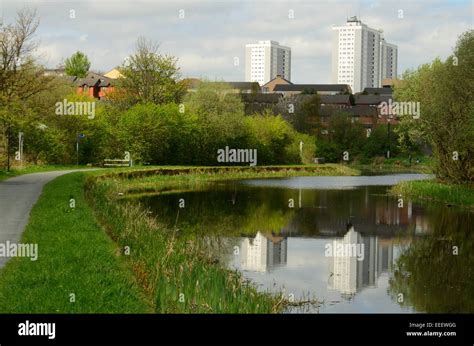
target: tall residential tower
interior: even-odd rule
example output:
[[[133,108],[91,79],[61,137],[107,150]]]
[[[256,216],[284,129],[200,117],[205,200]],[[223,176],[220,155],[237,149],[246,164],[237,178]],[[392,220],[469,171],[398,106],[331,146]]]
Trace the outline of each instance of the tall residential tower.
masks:
[[[391,78],[396,78],[397,72],[397,46],[388,43],[384,40],[382,31],[370,28],[355,17],[349,18],[344,26],[333,26],[332,82],[338,84],[347,84],[351,86],[353,92],[359,92],[368,87],[380,87],[382,79]]]
[[[288,47],[279,45],[279,43],[275,41],[260,41],[256,44],[246,44],[245,63],[245,81],[252,82],[258,82],[261,86],[279,75],[287,80],[291,80],[291,49]]]

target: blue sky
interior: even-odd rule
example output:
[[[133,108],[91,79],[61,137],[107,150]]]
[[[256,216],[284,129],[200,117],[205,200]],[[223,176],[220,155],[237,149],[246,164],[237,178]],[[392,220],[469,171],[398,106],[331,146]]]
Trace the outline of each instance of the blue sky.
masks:
[[[343,25],[347,17],[357,14],[368,26],[384,30],[386,41],[399,45],[399,73],[409,68],[414,68],[437,57],[446,58],[450,53],[459,34],[474,27],[474,1],[314,1],[262,0],[258,1],[214,0],[193,1],[109,0],[67,0],[63,1],[41,0],[20,1],[16,0],[0,0],[0,8],[5,24],[13,20],[16,10],[24,6],[36,8],[41,22],[36,37],[39,43],[38,56],[46,66],[53,67],[79,49],[90,57],[93,69],[107,71],[119,64],[133,51],[137,37],[144,36],[160,42],[160,51],[180,58],[178,62],[183,76],[235,81],[244,79],[244,48],[246,43],[253,43],[262,40],[274,40],[292,48],[292,81],[298,83],[329,83],[331,67],[331,25]],[[234,56],[241,60],[239,66],[234,66]],[[292,20],[288,16],[290,9],[295,14]],[[70,10],[75,11],[75,19],[70,18]],[[184,18],[179,18],[180,10],[184,10]],[[403,10],[403,18],[399,18],[399,10]]]

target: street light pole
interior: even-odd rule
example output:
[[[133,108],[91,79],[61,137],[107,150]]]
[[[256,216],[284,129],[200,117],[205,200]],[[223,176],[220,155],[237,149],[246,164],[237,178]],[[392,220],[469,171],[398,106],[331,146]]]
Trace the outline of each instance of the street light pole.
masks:
[[[9,120],[7,123],[7,172],[11,171],[10,170],[10,149],[11,131],[11,123]]]
[[[19,156],[20,166],[22,165],[23,151],[24,138],[24,134],[23,132],[19,132],[19,139],[18,150]]]
[[[388,118],[387,119],[387,133],[388,143],[387,158],[390,158],[390,120],[392,119]]]
[[[85,135],[83,134],[78,133],[76,139],[76,165],[79,166],[79,143],[80,139],[85,137]]]

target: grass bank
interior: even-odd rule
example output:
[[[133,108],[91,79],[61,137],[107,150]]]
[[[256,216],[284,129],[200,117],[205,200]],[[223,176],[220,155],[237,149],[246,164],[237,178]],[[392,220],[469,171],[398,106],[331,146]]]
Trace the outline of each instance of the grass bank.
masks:
[[[389,173],[423,173],[428,174],[433,172],[433,167],[434,163],[432,159],[428,157],[422,157],[417,159],[419,160],[418,164],[414,158],[411,162],[406,158],[392,158],[388,159],[384,158],[379,158],[375,159],[370,163],[363,164],[361,163],[355,163],[350,165],[350,167],[361,172],[362,175],[391,174]]]
[[[32,261],[28,258],[12,258],[0,273],[0,313],[137,313],[153,311],[152,303],[142,291],[133,274],[127,265],[123,257],[118,255],[117,246],[103,231],[96,221],[92,211],[86,203],[83,190],[85,173],[75,173],[59,177],[46,185],[41,196],[31,212],[29,223],[20,242],[38,244],[38,260]],[[72,210],[68,204],[71,197],[75,199],[76,207]],[[75,295],[75,302],[71,302],[71,293]]]
[[[137,170],[129,170],[118,172],[113,176],[121,181],[117,187],[117,192],[124,194],[156,193],[165,190],[172,190],[173,188],[185,185],[192,188],[198,185],[211,181],[262,178],[280,178],[298,176],[353,176],[360,175],[360,171],[346,165],[332,164],[320,164],[316,165],[307,165],[267,166],[245,167],[240,166],[232,167],[165,167]]]
[[[425,180],[423,181],[408,181],[402,182],[394,186],[390,191],[391,194],[396,195],[400,195],[407,197],[413,201],[418,202],[435,202],[467,208],[474,209],[474,188],[464,185],[457,185],[447,184],[431,180]]]

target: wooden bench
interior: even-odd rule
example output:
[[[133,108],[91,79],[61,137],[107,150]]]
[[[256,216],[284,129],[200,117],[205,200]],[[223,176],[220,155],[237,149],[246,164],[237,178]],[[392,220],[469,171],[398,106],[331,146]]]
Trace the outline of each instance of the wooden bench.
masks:
[[[104,163],[103,166],[106,167],[132,167],[132,160],[116,159],[104,159]]]

